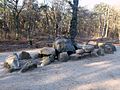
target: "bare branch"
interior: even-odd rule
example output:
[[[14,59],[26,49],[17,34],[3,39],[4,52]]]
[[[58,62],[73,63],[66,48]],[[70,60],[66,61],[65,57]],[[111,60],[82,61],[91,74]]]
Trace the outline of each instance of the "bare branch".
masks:
[[[72,1],[68,1],[69,5],[73,8],[74,7],[72,3],[70,2]]]
[[[18,13],[18,16],[24,7],[25,5],[25,0],[23,2],[23,4],[21,8]]]
[[[8,2],[15,6],[15,5],[12,1],[8,0]],[[15,0],[13,0],[13,1],[14,1]]]

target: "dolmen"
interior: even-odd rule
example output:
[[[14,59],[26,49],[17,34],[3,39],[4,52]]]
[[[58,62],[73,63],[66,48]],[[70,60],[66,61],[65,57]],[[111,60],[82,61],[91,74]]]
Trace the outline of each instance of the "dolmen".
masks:
[[[50,64],[56,61],[61,62],[65,62],[69,60],[78,60],[82,58],[83,57],[89,56],[93,57],[104,56],[106,54],[113,54],[116,50],[116,48],[112,42],[107,42],[103,43],[95,41],[90,41],[86,43],[82,44],[76,43],[72,43],[72,41],[68,38],[61,36],[63,37],[57,37],[53,43],[53,47],[46,47],[40,48],[36,54],[32,55],[29,53],[25,51],[22,51],[20,54],[14,53],[6,58],[5,62],[4,63],[4,67],[10,72],[16,71],[23,72],[30,70],[31,70],[38,67],[38,66],[42,67]]]

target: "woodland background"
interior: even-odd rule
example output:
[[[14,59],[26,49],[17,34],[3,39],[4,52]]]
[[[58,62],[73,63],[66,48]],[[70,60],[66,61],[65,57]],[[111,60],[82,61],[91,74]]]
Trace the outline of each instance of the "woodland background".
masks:
[[[24,48],[28,47],[28,41],[31,40],[33,41],[33,47],[51,46],[51,44],[54,40],[56,36],[65,35],[65,36],[69,36],[70,32],[70,27],[72,16],[72,9],[69,2],[66,0],[52,0],[51,5],[44,3],[39,4],[37,0],[23,0],[23,3],[21,7],[19,4],[19,0],[0,0],[0,47],[0,51],[2,51],[15,48]],[[95,5],[95,7],[91,11],[87,9],[84,7],[78,6],[77,21],[77,36],[75,40],[79,42],[80,42],[84,39],[91,39],[96,38],[94,39],[101,38],[105,38],[119,42],[120,24],[120,9],[116,8],[104,3],[100,3]]]

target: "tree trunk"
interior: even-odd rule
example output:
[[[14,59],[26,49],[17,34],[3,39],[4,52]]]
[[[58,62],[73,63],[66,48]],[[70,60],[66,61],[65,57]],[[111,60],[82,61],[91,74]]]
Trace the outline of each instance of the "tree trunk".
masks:
[[[13,13],[14,20],[15,28],[15,35],[17,41],[19,38],[19,16],[14,10]]]
[[[105,33],[104,37],[107,38],[108,37],[109,27],[109,8],[107,12],[107,17],[106,24]]]
[[[16,24],[16,31],[17,33],[16,34],[16,38],[18,41],[19,37],[19,15],[16,15],[16,22],[15,20]]]
[[[99,37],[102,37],[102,18],[100,14],[99,21]]]
[[[73,0],[73,5],[70,1],[69,3],[72,8],[73,12],[72,13],[72,17],[70,25],[70,31],[69,29],[70,34],[70,38],[74,43],[74,40],[77,34],[77,16],[78,6],[79,0]]]

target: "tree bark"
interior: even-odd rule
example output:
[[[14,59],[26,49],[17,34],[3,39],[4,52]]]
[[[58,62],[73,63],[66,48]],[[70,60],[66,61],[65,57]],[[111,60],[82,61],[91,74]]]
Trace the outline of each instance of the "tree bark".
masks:
[[[78,6],[79,0],[73,0],[73,5],[69,0],[69,3],[72,8],[73,12],[72,13],[72,17],[70,25],[70,31],[69,29],[70,34],[70,38],[74,43],[74,40],[77,34],[77,16]]]
[[[105,36],[103,37],[107,38],[108,37],[109,27],[109,9],[108,12],[106,24],[106,29]]]

